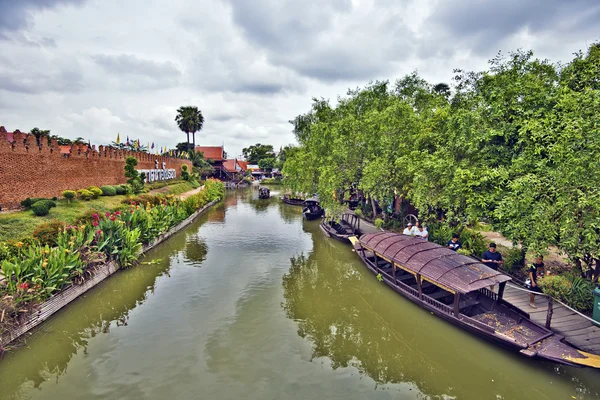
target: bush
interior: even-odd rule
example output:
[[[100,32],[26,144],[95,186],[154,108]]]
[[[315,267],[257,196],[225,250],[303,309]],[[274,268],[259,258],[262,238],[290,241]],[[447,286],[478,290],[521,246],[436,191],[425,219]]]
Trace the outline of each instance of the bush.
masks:
[[[189,174],[187,165],[182,165],[181,170],[181,176],[183,180],[188,181],[190,178],[190,174]]]
[[[379,218],[376,218],[374,222],[375,226],[379,229],[381,229],[382,228],[384,223],[383,219]]]
[[[127,184],[121,184],[120,186],[123,188],[124,192],[124,194],[133,194],[133,189],[131,185]]]
[[[86,189],[80,189],[78,192],[79,198],[87,201],[93,198],[93,193]]]
[[[100,188],[103,196],[115,196],[117,193],[115,186],[105,185]]]
[[[51,200],[39,200],[45,202],[49,209],[52,208],[56,207],[57,205],[55,201]]]
[[[361,209],[358,208],[354,210],[354,214],[359,217],[362,217],[363,215],[363,213]]]
[[[586,280],[578,276],[571,274],[566,274],[562,275],[553,275],[544,277],[538,280],[544,293],[564,302],[568,305],[582,312],[588,312],[592,310],[593,306],[593,290],[594,286],[591,281]]]
[[[48,215],[49,211],[49,208],[46,202],[47,201],[39,201],[31,205],[31,209],[37,217],[38,216],[43,216]]]
[[[29,209],[33,203],[32,204],[32,199],[28,197],[28,198],[24,199],[26,200],[21,201],[21,207],[22,205],[25,209]]]
[[[51,200],[56,202],[57,200],[58,202],[58,197],[57,196],[53,196],[51,199]]]
[[[57,240],[58,236],[63,230],[65,226],[65,223],[59,220],[55,219],[51,221],[41,224],[37,227],[33,233],[33,237],[37,239],[43,245],[48,245],[53,247],[57,245]]]
[[[33,204],[39,201],[53,201],[45,198],[27,198],[21,202],[21,205],[26,209],[30,209]],[[56,202],[55,198],[52,199]]]
[[[87,188],[88,191],[92,193],[92,198],[96,199],[103,194],[102,190],[99,188],[95,186],[91,186]]]
[[[122,186],[124,185],[115,185],[114,187],[117,195],[124,195],[126,193],[126,189]]]
[[[72,201],[75,197],[77,193],[75,191],[71,190],[66,190],[62,192],[62,196],[67,199],[68,202]]]
[[[521,248],[514,247],[509,249],[503,254],[503,258],[504,262],[503,267],[506,271],[510,272],[523,266],[524,260],[525,255]]]

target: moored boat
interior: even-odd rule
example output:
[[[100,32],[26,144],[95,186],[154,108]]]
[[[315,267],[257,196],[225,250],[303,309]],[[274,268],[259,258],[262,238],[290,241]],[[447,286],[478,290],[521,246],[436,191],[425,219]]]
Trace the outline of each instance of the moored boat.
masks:
[[[349,237],[361,235],[360,226],[360,218],[353,214],[343,213],[339,221],[332,219],[323,221],[320,225],[322,232],[328,237],[330,237],[345,243],[350,243]]]
[[[480,336],[531,357],[535,357],[567,365],[600,368],[600,356],[581,351],[563,342],[563,337],[531,320],[529,314],[502,299],[504,290],[510,277],[486,266],[477,260],[457,253],[442,246],[421,239],[389,232],[379,232],[350,238],[356,252],[371,272],[380,277],[384,283],[398,293],[436,315]],[[487,288],[495,285],[499,288],[497,293]]]
[[[270,189],[266,187],[259,187],[259,198],[262,199],[266,199],[270,198]]]
[[[324,209],[320,206],[317,198],[311,198],[304,201],[305,208],[303,210],[303,216],[308,220],[314,220],[320,218],[324,216]]]
[[[304,204],[305,200],[300,198],[296,198],[285,195],[284,196],[280,196],[281,201],[289,205],[298,206],[304,206]]]

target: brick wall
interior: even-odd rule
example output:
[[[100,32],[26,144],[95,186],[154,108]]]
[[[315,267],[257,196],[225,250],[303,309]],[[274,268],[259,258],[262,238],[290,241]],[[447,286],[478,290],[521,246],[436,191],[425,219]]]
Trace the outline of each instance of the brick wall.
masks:
[[[85,145],[72,145],[69,154],[62,154],[55,139],[49,147],[45,138],[38,147],[35,136],[16,131],[12,133],[7,132],[4,127],[0,127],[0,206],[4,209],[12,209],[20,207],[20,202],[27,197],[60,197],[63,190],[76,190],[88,187],[126,183],[124,173],[125,159],[130,156],[135,157],[138,161],[137,169],[154,169],[156,159],[160,165],[166,161],[166,169],[175,168],[179,177],[182,165],[186,164],[191,169],[191,161],[170,157],[156,156],[147,153],[124,151],[102,146],[89,148]]]

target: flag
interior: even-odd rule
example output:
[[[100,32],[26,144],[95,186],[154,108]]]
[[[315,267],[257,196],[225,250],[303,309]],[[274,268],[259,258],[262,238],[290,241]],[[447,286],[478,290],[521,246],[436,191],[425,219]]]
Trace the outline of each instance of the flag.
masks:
[[[136,145],[139,149],[140,145],[140,142],[138,138],[137,140],[137,144]]]
[[[118,144],[120,144],[120,134],[118,133],[115,143]]]
[[[130,144],[129,138],[127,135],[127,140],[126,145],[129,146]]]
[[[152,142],[151,147],[151,149],[154,149],[155,145],[154,147],[154,142]]]

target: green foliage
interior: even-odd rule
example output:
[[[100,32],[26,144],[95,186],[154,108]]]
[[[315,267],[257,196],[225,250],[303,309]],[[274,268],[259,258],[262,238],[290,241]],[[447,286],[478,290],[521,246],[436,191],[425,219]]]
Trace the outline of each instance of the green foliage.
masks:
[[[133,193],[140,193],[144,187],[144,183],[145,175],[137,172],[135,168],[139,162],[133,157],[126,157],[126,164],[124,168],[125,172],[125,177],[128,178],[127,181]]]
[[[114,188],[117,196],[118,195],[122,195],[126,194],[127,190],[125,186],[124,188],[125,185],[115,185]]]
[[[51,221],[38,225],[34,231],[32,236],[36,239],[43,245],[56,246],[57,244],[58,236],[61,234],[65,227],[65,223],[57,219],[50,220]]]
[[[359,217],[362,217],[363,215],[363,213],[361,209],[359,208],[357,208],[354,210],[354,214]]]
[[[568,305],[582,312],[588,312],[592,310],[593,306],[593,292],[594,286],[591,282],[573,274],[566,274],[564,275],[552,275],[539,279],[539,283],[544,293],[564,302]]]
[[[31,206],[31,209],[36,216],[43,216],[48,215],[49,211],[49,207],[47,202],[44,200],[42,200],[35,203]]]
[[[21,204],[26,210],[30,209],[33,204],[38,202],[41,201],[47,201],[52,203],[48,203],[49,207],[56,207],[55,200],[56,202],[56,197],[51,200],[46,198],[27,198],[21,202]]]
[[[113,186],[107,185],[105,185],[100,188],[101,191],[103,196],[115,196],[117,193],[117,189]]]
[[[80,199],[87,201],[92,199],[93,197],[94,199],[94,194],[90,191],[86,189],[81,189],[77,192],[78,194]]]
[[[266,158],[263,158],[258,161],[258,165],[260,169],[266,172],[271,172],[271,171],[275,166],[276,162],[276,158],[274,157],[270,157]]]
[[[187,165],[183,164],[181,168],[181,176],[183,180],[188,181],[190,178],[190,174],[189,174]]]
[[[275,155],[274,150],[272,145],[265,145],[258,143],[256,144],[242,149],[242,152],[245,159],[249,164],[258,165],[260,166],[260,161],[264,159],[273,159],[273,165],[275,161]],[[273,169],[273,166],[269,167]]]
[[[503,258],[504,264],[503,262],[502,268],[510,272],[516,269],[523,267],[525,259],[525,253],[522,248],[514,247],[503,252]]]
[[[381,229],[382,228],[384,224],[384,220],[379,218],[376,218],[374,221],[375,226],[379,229]]]
[[[193,141],[193,148],[195,148],[195,132],[200,131],[203,126],[204,118],[201,111],[197,107],[193,106],[181,106],[177,111],[177,115],[175,120],[180,130],[187,133],[188,151],[190,147],[189,144],[189,135],[191,132],[194,136]]]
[[[71,190],[66,190],[62,192],[62,195],[69,203],[75,198],[77,194],[75,191]]]
[[[95,186],[91,186],[86,189],[91,193],[92,193],[92,197],[93,199],[97,199],[99,197],[103,194],[103,191],[99,188]]]

